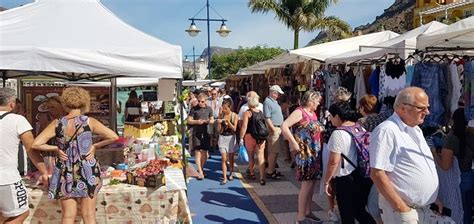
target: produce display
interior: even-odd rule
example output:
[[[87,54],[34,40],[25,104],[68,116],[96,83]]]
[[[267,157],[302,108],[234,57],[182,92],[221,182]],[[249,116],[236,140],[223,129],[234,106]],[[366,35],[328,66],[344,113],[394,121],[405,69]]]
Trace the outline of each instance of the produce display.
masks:
[[[157,160],[152,160],[145,166],[134,171],[131,172],[134,173],[139,177],[144,177],[151,176],[159,174],[163,174],[165,168],[169,166],[170,164],[171,163],[167,160],[161,160],[155,159]]]

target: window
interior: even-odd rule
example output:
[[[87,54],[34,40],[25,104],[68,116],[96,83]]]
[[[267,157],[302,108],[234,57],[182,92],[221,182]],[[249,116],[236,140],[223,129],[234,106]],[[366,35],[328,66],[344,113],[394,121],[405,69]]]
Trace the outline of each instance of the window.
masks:
[[[474,10],[465,10],[464,13],[465,18],[467,18],[473,15],[474,14]]]

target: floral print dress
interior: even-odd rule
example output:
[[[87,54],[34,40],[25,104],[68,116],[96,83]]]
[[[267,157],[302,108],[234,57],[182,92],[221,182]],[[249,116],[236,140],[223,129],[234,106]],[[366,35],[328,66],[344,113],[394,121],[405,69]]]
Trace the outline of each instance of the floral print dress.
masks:
[[[296,167],[296,177],[299,181],[308,180],[315,180],[318,176],[320,172],[320,160],[319,156],[320,146],[320,127],[322,127],[318,120],[316,113],[314,113],[310,116],[303,108],[298,108],[302,113],[302,119],[298,123],[294,125],[293,129],[293,133],[296,140],[297,141],[301,151],[298,152],[295,157]]]
[[[72,136],[66,136],[65,132],[68,121],[65,117],[60,118],[56,130],[56,140],[58,148],[65,152],[69,160],[62,161],[57,157],[55,166],[50,181],[48,195],[49,199],[78,198],[88,197],[93,198],[98,192],[102,185],[102,181],[100,177],[100,165],[96,158],[89,160],[85,159],[87,153],[92,145],[92,133],[89,124],[89,118],[86,116],[79,116],[69,120],[69,122],[74,122],[76,133]]]

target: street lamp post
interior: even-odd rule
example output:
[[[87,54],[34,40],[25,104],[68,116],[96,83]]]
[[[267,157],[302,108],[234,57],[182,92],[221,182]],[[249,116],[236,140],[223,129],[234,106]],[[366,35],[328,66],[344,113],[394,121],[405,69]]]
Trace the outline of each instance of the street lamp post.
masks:
[[[226,37],[231,31],[231,30],[227,28],[225,23],[227,20],[222,18],[221,16],[221,19],[213,19],[209,18],[209,10],[210,6],[209,4],[209,0],[206,0],[206,4],[207,16],[205,19],[195,18],[195,17],[187,19],[191,21],[191,24],[189,28],[190,29],[184,30],[192,37],[194,37],[198,35],[201,30],[196,27],[195,21],[206,21],[207,23],[207,55],[208,63],[207,68],[210,81],[212,79],[211,70],[211,59],[210,38],[210,22],[213,21],[221,22],[221,26],[219,30],[215,31],[222,37]],[[196,15],[200,13],[202,9],[196,14]],[[220,16],[217,12],[216,13]]]
[[[199,56],[201,55],[196,55],[195,52],[195,48],[193,45],[192,52],[191,56],[190,54],[185,55],[185,61],[188,62],[190,61],[186,58],[188,57],[192,57],[193,59],[193,74],[195,82],[196,82],[197,78],[196,69],[196,58],[194,57]]]

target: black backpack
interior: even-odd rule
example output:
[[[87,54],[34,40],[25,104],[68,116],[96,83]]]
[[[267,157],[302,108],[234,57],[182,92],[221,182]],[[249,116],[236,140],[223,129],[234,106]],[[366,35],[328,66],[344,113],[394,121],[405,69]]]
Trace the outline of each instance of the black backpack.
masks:
[[[248,125],[249,132],[254,139],[259,143],[263,142],[269,136],[269,132],[267,127],[266,124],[265,118],[262,112],[253,112],[252,110],[248,110],[252,113],[251,119],[249,122],[249,127]]]
[[[0,120],[1,120],[7,115],[13,113],[11,112],[7,112],[5,113],[0,116]]]

